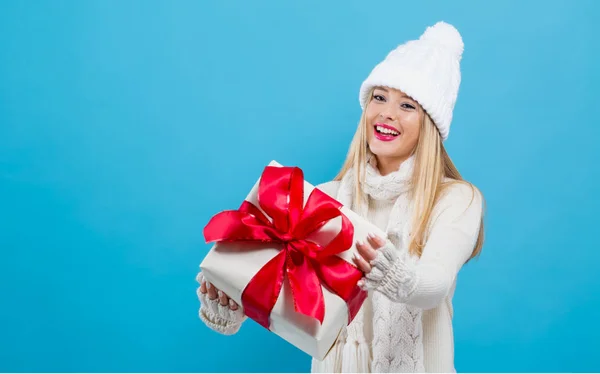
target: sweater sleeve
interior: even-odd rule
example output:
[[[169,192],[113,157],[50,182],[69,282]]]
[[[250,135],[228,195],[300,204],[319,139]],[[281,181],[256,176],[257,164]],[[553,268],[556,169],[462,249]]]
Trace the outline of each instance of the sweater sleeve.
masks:
[[[242,323],[246,320],[247,316],[244,315],[242,306],[240,305],[238,309],[234,311],[229,308],[229,306],[224,306],[216,299],[212,300],[208,298],[208,295],[200,292],[200,286],[197,289],[197,295],[200,301],[199,318],[211,329],[224,335],[231,335],[238,332]],[[197,281],[200,285],[204,279],[202,272],[199,272],[196,278]]]
[[[372,271],[365,276],[365,287],[382,292],[393,301],[409,304],[425,309],[431,309],[439,305],[449,292],[460,269],[472,254],[479,231],[482,212],[482,198],[479,192],[464,184],[457,184],[449,187],[447,193],[436,206],[428,238],[419,261],[415,262],[409,261],[407,251],[400,251],[388,240],[385,246],[379,250],[376,258],[371,263]]]

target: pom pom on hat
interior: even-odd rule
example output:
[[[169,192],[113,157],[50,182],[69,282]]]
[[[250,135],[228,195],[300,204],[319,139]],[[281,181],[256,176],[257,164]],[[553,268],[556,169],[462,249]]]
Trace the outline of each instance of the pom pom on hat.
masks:
[[[437,43],[444,46],[449,49],[460,58],[464,50],[464,44],[461,35],[455,27],[445,22],[439,22],[434,25],[428,27],[419,39],[422,40]]]
[[[464,45],[461,35],[455,27],[445,22],[440,22],[428,27],[418,40],[412,40],[398,46],[387,54],[384,60],[377,65],[361,85],[359,96],[361,107],[365,108],[370,99],[368,96],[370,89],[376,86],[384,86],[394,88],[404,92],[418,102],[430,116],[437,127],[443,141],[448,138],[454,108],[461,80],[460,63],[464,49]]]

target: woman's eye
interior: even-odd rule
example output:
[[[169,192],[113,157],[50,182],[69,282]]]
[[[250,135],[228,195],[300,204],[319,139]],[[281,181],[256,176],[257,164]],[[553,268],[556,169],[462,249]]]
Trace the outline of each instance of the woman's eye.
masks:
[[[406,103],[402,104],[401,106],[406,109],[410,109],[412,110],[416,108],[413,105]]]
[[[383,96],[379,95],[374,95],[374,98],[378,101],[383,101],[386,99]]]

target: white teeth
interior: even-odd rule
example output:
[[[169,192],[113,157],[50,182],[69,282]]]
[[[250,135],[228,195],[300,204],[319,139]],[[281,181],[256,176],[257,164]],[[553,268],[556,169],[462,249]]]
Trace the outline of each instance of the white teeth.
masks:
[[[376,126],[376,130],[381,133],[391,135],[395,135],[393,136],[399,135],[399,133],[393,130],[388,129],[380,126]]]

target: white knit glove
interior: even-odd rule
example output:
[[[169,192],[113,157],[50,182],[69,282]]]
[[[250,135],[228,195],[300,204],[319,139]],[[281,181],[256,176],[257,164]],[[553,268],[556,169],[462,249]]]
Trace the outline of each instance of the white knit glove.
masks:
[[[388,239],[385,245],[377,250],[376,258],[370,262],[372,269],[363,279],[365,289],[369,289],[376,290],[386,295],[390,300],[398,302],[405,302],[416,288],[417,280],[415,267],[408,259],[408,254],[399,252]]]
[[[231,310],[228,306],[224,306],[219,302],[218,298],[212,300],[208,298],[208,294],[200,292],[200,287],[197,287],[197,294],[199,301],[200,299],[201,306],[199,310],[199,317],[208,327],[224,335],[231,335],[237,333],[243,323],[247,317],[244,313],[241,305],[239,305],[237,310]],[[204,281],[204,277],[201,271],[196,278],[197,282],[200,284]]]

